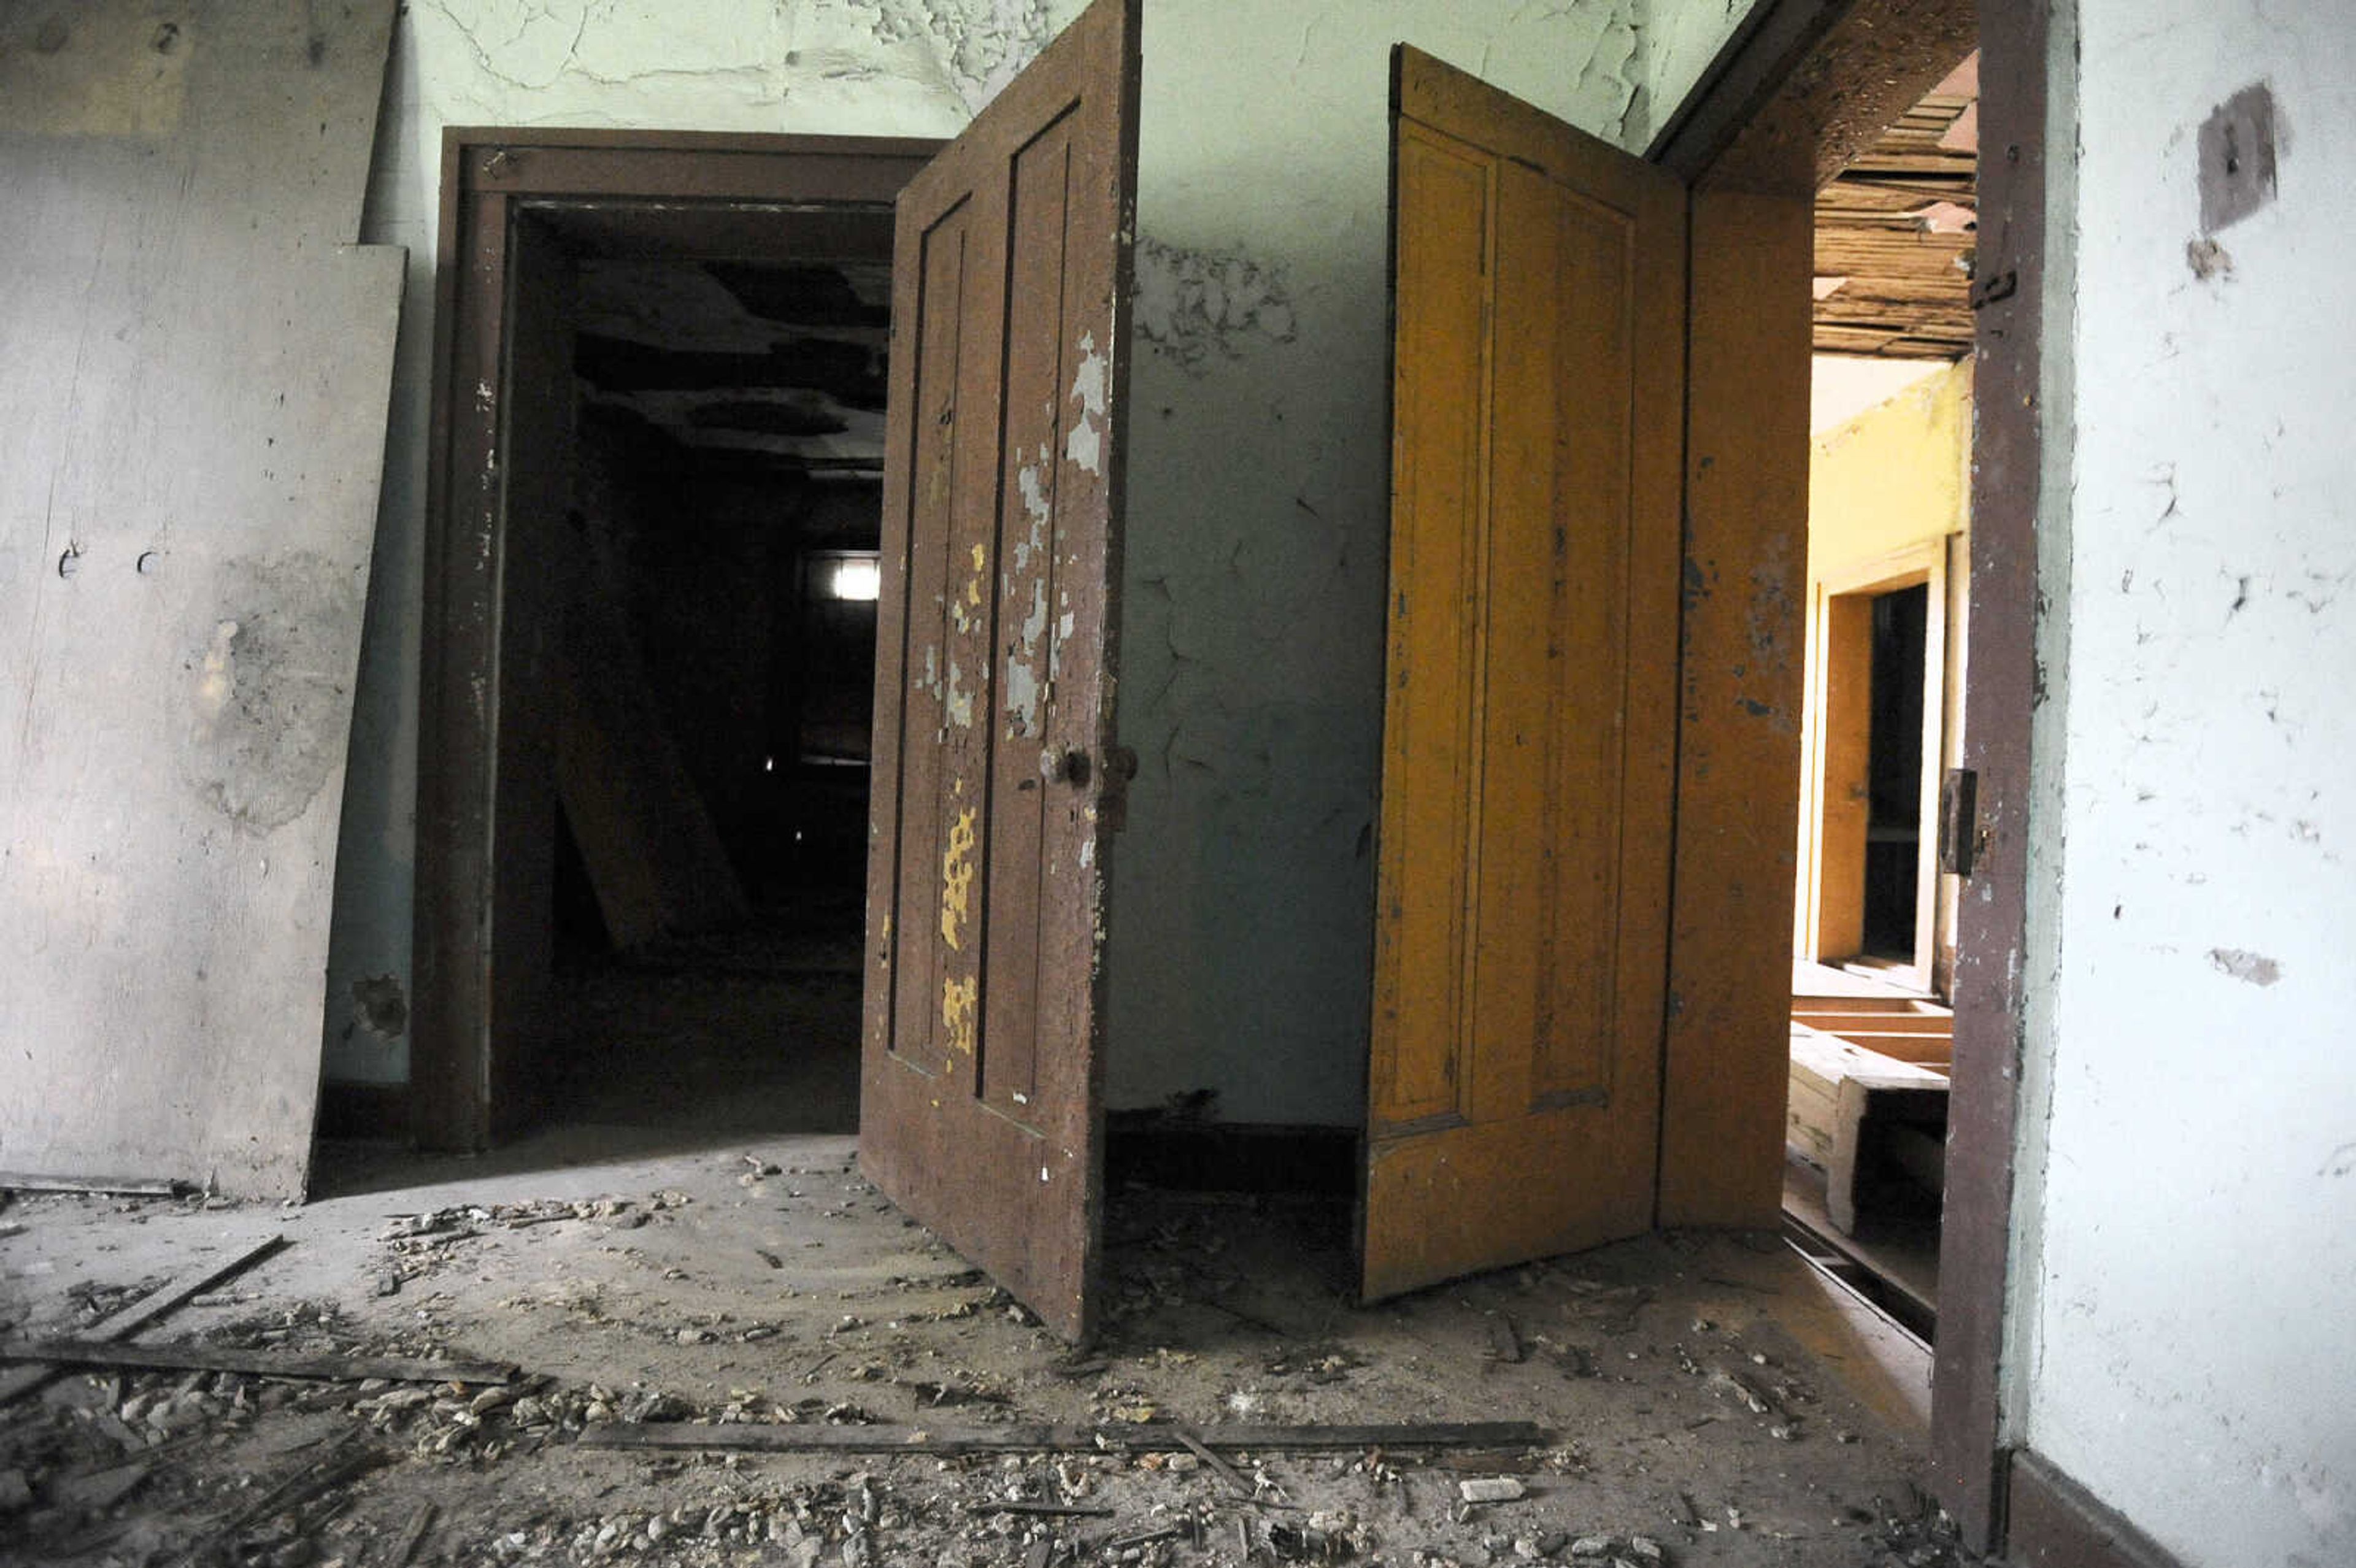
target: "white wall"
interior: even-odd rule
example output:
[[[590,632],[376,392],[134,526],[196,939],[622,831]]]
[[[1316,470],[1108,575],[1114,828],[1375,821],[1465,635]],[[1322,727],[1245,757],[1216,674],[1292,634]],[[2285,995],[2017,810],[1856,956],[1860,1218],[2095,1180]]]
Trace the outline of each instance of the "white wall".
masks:
[[[2053,216],[2076,224],[2076,273],[2049,280],[2074,299],[2073,386],[2074,492],[2040,570],[2066,618],[2066,664],[2051,681],[2062,743],[2039,753],[2033,836],[2057,867],[2033,940],[2021,1220],[2011,1334],[2016,1433],[2193,1566],[2317,1568],[2356,1562],[2356,378],[2351,375],[2347,191],[2356,188],[2356,32],[2342,0],[2080,0],[2080,165]],[[2268,81],[2280,115],[2279,200],[2213,238],[2226,253],[2210,277],[2196,276],[2198,126],[2234,91]]]
[[[1387,49],[1404,37],[1622,144],[1639,148],[1702,69],[1749,0],[1147,0],[1122,734],[1144,761],[1118,865],[1111,949],[1111,1095],[1118,1105],[1213,1085],[1235,1118],[1351,1122],[1359,1115],[1373,889],[1360,839],[1374,812],[1385,528],[1384,274]],[[571,124],[948,136],[1081,5],[1077,0],[714,0],[658,7],[412,0],[402,19],[366,237],[410,245],[414,261],[341,863],[327,1039],[332,1077],[395,1082],[406,1074],[406,1038],[353,1003],[354,984],[408,976],[420,562],[438,147],[443,124]]]

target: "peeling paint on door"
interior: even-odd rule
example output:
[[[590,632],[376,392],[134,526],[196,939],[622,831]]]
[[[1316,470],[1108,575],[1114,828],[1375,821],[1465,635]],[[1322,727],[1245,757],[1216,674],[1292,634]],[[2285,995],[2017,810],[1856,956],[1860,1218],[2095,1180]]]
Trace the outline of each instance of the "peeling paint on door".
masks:
[[[1006,710],[1014,721],[1009,728],[1010,739],[1034,738],[1040,734],[1044,688],[1038,677],[1036,662],[1039,644],[1045,633],[1048,614],[1046,584],[1044,579],[1034,579],[1033,606],[1018,631],[1018,638],[1011,649],[1006,676]]]
[[[1080,363],[1074,380],[1071,396],[1081,405],[1078,416],[1074,421],[1066,443],[1066,458],[1093,475],[1102,473],[1103,423],[1109,394],[1109,363],[1108,357],[1097,349],[1093,333],[1084,333],[1079,342]]]
[[[943,1022],[948,1043],[954,1051],[969,1057],[974,1054],[976,1045],[979,976],[969,975],[961,978],[952,977],[944,979],[942,1008]]]
[[[962,951],[961,925],[969,916],[971,885],[974,878],[973,851],[976,846],[976,808],[967,807],[959,814],[951,827],[943,855],[941,930],[945,943],[952,949]]]

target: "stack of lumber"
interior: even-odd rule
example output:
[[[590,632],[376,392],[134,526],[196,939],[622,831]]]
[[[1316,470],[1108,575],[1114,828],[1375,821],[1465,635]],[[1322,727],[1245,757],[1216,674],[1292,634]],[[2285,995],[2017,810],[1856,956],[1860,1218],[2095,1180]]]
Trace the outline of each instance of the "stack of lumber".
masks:
[[[1869,1204],[1873,1171],[1893,1168],[1934,1192],[1940,1187],[1953,1025],[1951,1009],[1912,997],[1795,997],[1792,1017],[1786,1141],[1805,1159],[1826,1172],[1826,1212],[1844,1235],[1856,1232],[1861,1192]]]

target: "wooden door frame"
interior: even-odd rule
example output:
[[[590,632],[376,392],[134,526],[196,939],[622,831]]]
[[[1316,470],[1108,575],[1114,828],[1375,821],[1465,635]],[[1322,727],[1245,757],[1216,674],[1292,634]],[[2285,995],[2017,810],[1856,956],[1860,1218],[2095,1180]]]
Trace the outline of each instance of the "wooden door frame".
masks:
[[[1647,155],[1697,183],[1697,291],[1704,204],[1721,192],[1807,199],[1978,43],[1981,84],[1970,591],[1965,765],[1977,773],[1977,896],[1963,900],[1956,934],[1954,1050],[1931,1440],[1934,1488],[1975,1549],[1990,1550],[2008,1539],[2014,1550],[2055,1548],[2053,1561],[2126,1562],[2084,1526],[2115,1527],[2025,1451],[2016,1464],[1999,1396],[2021,1049],[2031,720],[2036,701],[2037,511],[2046,457],[2041,391],[2050,45],[2058,31],[2047,0],[1762,0]],[[1721,336],[1696,300],[1694,422],[1719,417],[1707,400],[1804,401],[1804,385],[1712,382],[1702,373]],[[1711,940],[1672,955],[1672,997],[1728,951]],[[1694,869],[1681,814],[1677,875],[1682,889]],[[1695,727],[1694,675],[1688,672],[1686,731]]]
[[[1871,658],[1869,624],[1856,624],[1874,597],[1916,586],[1926,589],[1921,766],[1915,816],[1922,836],[1917,853],[1916,932],[1910,979],[1890,973],[1890,980],[1926,993],[1933,989],[1939,901],[1935,827],[1944,756],[1949,535],[1907,545],[1824,577],[1812,585],[1808,615],[1814,628],[1805,705],[1803,808],[1811,834],[1800,852],[1802,952],[1818,963],[1839,962],[1843,944],[1826,942],[1826,925],[1862,927],[1863,874],[1828,894],[1825,872],[1831,803],[1828,785],[1837,743],[1869,745],[1869,715],[1861,712],[1840,727],[1864,731],[1852,737],[1834,731],[1835,711],[1851,707],[1859,673],[1850,667]]]
[[[502,442],[515,226],[533,209],[625,211],[649,203],[712,215],[739,208],[884,208],[943,144],[929,139],[450,126],[444,131],[423,567],[410,1077],[410,1126],[421,1147],[474,1151],[492,1139],[496,1042],[492,928],[498,859],[494,839],[498,728],[503,704],[535,704],[540,693],[502,689],[500,658],[505,573],[510,569]]]

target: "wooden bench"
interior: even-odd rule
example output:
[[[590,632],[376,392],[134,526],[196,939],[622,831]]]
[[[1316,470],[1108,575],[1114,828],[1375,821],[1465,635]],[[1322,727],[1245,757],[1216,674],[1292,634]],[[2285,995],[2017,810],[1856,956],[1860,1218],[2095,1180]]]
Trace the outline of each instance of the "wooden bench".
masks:
[[[1885,1162],[1895,1164],[1935,1193],[1941,1187],[1953,1015],[1943,1007],[1912,999],[1846,997],[1794,1000],[1786,1141],[1826,1175],[1826,1210],[1833,1225],[1846,1235],[1856,1232],[1862,1177]]]

